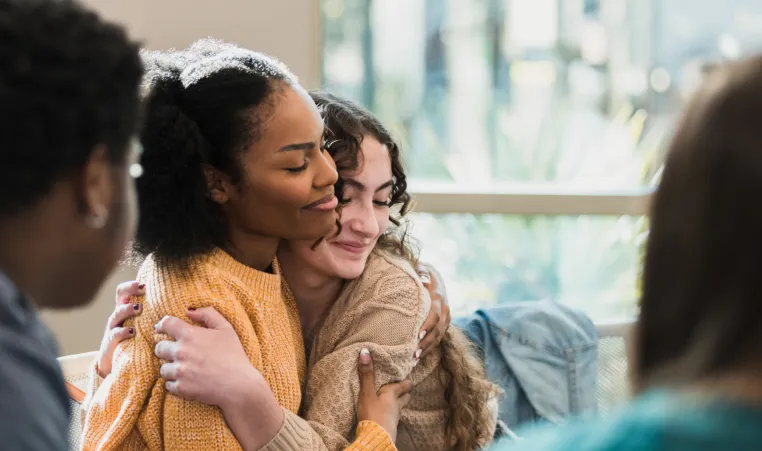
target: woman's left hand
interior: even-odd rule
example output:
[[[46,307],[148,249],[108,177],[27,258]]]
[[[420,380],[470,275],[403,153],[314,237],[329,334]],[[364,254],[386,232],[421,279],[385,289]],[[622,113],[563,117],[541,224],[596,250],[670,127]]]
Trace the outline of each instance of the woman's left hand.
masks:
[[[429,315],[425,321],[419,334],[419,349],[415,352],[414,357],[416,361],[432,352],[440,343],[451,321],[450,310],[447,299],[446,291],[443,279],[437,270],[433,266],[424,263],[420,263],[417,270],[423,284],[429,292],[431,300],[431,307]]]
[[[252,380],[260,376],[249,360],[235,331],[229,322],[211,306],[187,311],[188,318],[195,322],[202,324],[202,327],[192,325],[179,318],[166,316],[155,325],[155,332],[170,335],[175,341],[160,341],[155,348],[155,355],[167,362],[161,365],[160,375],[166,382],[166,387],[168,391],[184,399],[198,401],[205,404],[218,406],[224,410],[237,402],[250,385]]]

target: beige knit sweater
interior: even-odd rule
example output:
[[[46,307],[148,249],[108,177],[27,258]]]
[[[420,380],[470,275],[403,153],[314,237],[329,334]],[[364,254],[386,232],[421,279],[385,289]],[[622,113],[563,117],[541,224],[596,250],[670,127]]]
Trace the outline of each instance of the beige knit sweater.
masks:
[[[398,450],[444,450],[449,448],[445,436],[447,405],[439,375],[440,352],[435,352],[414,365],[413,354],[418,348],[418,335],[430,308],[430,298],[411,265],[407,261],[381,253],[372,253],[362,277],[347,283],[314,339],[309,359],[306,389],[301,411],[303,419],[289,413],[281,434],[275,438],[268,449],[341,450],[348,445],[357,424],[356,410],[359,388],[356,366],[359,350],[366,347],[372,352],[376,384],[379,386],[410,377],[414,385],[411,402],[404,411],[399,426],[397,444]],[[302,437],[302,442],[294,441],[294,437]]]

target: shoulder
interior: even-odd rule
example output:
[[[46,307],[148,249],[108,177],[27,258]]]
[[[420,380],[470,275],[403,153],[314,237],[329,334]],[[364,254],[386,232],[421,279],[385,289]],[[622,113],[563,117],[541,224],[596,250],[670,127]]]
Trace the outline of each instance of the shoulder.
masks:
[[[562,426],[545,426],[520,434],[521,438],[516,441],[505,441],[495,445],[495,451],[647,451],[658,450],[659,431],[653,424],[649,424],[622,419],[615,422],[600,420],[589,423],[581,423]]]
[[[33,339],[19,334],[9,334],[7,330],[0,329],[0,396],[0,435],[3,439],[4,446],[10,449],[51,450],[64,450],[67,446],[67,435],[69,419],[68,399],[60,370],[54,357],[45,349],[41,349]]]
[[[366,287],[385,288],[394,288],[396,292],[401,290],[413,292],[420,294],[426,291],[422,284],[418,275],[410,262],[405,259],[391,255],[383,251],[374,251],[370,256],[360,280],[361,285]]]
[[[699,438],[703,433],[704,427],[696,428],[695,415],[697,410],[684,404],[674,393],[660,390],[641,395],[619,411],[610,413],[606,418],[583,421],[576,421],[564,426],[539,427],[521,434],[524,439],[512,445],[507,445],[497,451],[520,451],[524,450],[541,451],[650,451],[665,449],[694,449],[687,444],[703,442]],[[669,447],[665,441],[667,436],[665,432],[669,432]]]
[[[168,315],[185,318],[188,308],[195,308],[211,306],[223,313],[223,308],[231,308],[232,294],[224,278],[220,277],[219,272],[209,259],[200,259],[185,268],[179,265],[156,261],[152,256],[148,256],[142,264],[138,274],[138,281],[146,285],[146,295],[135,300],[143,303],[143,312],[138,318],[138,323],[147,322],[151,327],[162,317]]]
[[[422,308],[428,311],[430,300],[428,293],[410,262],[405,259],[380,251],[374,251],[369,258],[365,269],[358,282],[358,290],[371,294],[366,297],[381,303],[385,306],[395,306],[409,312],[413,312]]]

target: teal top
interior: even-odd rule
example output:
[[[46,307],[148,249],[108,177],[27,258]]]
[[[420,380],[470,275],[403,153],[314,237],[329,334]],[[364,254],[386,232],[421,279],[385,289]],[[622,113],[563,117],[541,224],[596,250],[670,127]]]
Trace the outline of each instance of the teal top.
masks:
[[[648,393],[635,400],[623,410],[604,419],[574,423],[562,426],[544,427],[518,434],[524,439],[496,444],[490,451],[680,451],[729,451],[762,450],[762,407],[746,405],[737,402],[713,400],[662,390]]]

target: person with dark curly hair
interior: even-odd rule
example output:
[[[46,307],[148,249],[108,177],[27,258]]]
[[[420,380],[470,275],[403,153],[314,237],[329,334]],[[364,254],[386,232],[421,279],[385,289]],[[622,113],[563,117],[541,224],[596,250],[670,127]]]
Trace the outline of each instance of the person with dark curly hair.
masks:
[[[326,93],[311,92],[326,125],[326,145],[338,168],[340,178],[334,187],[342,205],[340,232],[317,243],[310,240],[286,240],[277,250],[281,267],[299,311],[308,364],[301,418],[286,410],[283,426],[267,435],[265,449],[338,450],[348,447],[356,422],[355,411],[362,389],[354,375],[357,352],[373,352],[379,384],[409,377],[412,383],[411,401],[399,421],[380,422],[397,439],[396,445],[399,450],[474,450],[491,442],[496,422],[493,400],[496,393],[462,333],[453,327],[442,330],[424,321],[432,304],[428,290],[415,270],[417,261],[399,221],[409,211],[410,199],[399,147],[384,126],[371,113],[355,103]],[[219,385],[211,368],[222,366],[228,357],[213,351],[223,345],[211,343],[208,347],[179,345],[185,355],[201,356],[198,361],[159,352],[158,356],[171,361],[166,367],[184,367],[183,375],[170,368],[165,372],[178,384],[186,384],[187,398],[206,397]],[[277,417],[282,409],[271,396],[251,403],[248,418]],[[444,333],[424,355],[419,333],[422,327],[433,335]],[[228,389],[244,398],[251,385],[228,385]],[[209,320],[218,315],[212,309],[198,313]],[[119,306],[113,315],[121,321],[120,309],[130,312],[129,306]],[[102,355],[110,359],[109,344]],[[363,417],[362,402],[358,414]]]
[[[330,450],[342,449],[352,427],[357,384],[350,376],[353,371],[353,356],[357,349],[367,347],[375,356],[378,383],[409,377],[413,384],[410,403],[406,406],[397,429],[397,448],[404,451],[475,450],[490,443],[496,427],[496,412],[489,402],[496,398],[497,390],[488,380],[466,337],[455,327],[448,328],[431,352],[423,355],[416,336],[430,307],[430,295],[416,273],[417,257],[407,240],[406,228],[401,222],[410,209],[411,201],[399,146],[381,122],[367,110],[354,102],[323,92],[312,92],[312,96],[321,111],[328,130],[326,140],[340,174],[337,190],[342,201],[341,232],[315,249],[307,241],[287,241],[282,244],[278,253],[287,280],[299,307],[308,354],[308,376],[302,414],[314,427]]]
[[[292,295],[281,291],[281,274],[275,251],[282,239],[318,242],[335,233],[338,201],[334,191],[337,175],[335,164],[325,149],[324,123],[314,102],[284,65],[267,56],[212,39],[203,39],[184,50],[143,52],[145,121],[142,133],[144,175],[137,182],[141,216],[133,249],[143,260],[138,276],[146,294],[142,303],[135,304],[142,314],[122,325],[133,339],[122,342],[104,369],[102,359],[95,365],[83,429],[83,449],[259,449],[267,443],[262,438],[281,429],[287,415],[295,415],[301,406],[306,364],[299,314]],[[353,449],[365,449],[365,444],[373,444],[378,450],[395,449],[386,422],[396,423],[410,382],[392,384],[377,396],[370,372],[370,395],[365,397],[368,414],[360,417]],[[205,393],[192,393],[193,384],[177,378],[190,376],[193,366],[188,357],[217,362],[203,379],[215,388]],[[245,414],[251,406],[249,393],[266,393],[279,411],[253,420]],[[202,346],[189,355],[185,346]],[[293,440],[300,439],[300,431],[292,431]],[[204,324],[205,328],[195,328],[190,323]],[[359,350],[352,361],[356,369]],[[169,334],[177,341],[165,341]],[[207,316],[213,308],[217,316]]]
[[[70,1],[29,0],[0,0],[0,436],[3,450],[68,450],[69,403],[53,337],[38,318],[35,307],[61,309],[80,306],[90,301],[123,252],[135,226],[135,196],[130,167],[138,174],[136,137],[139,120],[139,86],[142,69],[137,45],[130,41],[122,28],[100,19],[96,14]]]

